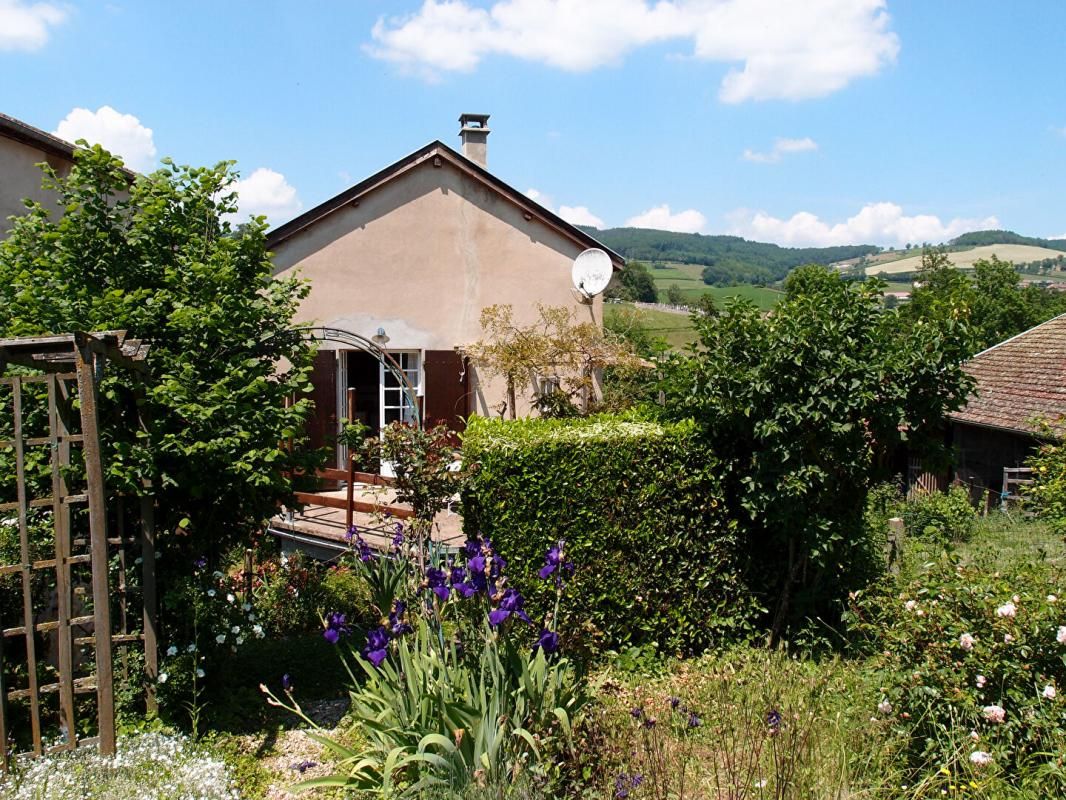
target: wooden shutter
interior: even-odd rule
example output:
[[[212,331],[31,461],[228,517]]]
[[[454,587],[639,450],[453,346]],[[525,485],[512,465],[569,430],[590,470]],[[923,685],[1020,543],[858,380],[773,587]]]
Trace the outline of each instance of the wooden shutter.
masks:
[[[332,350],[320,350],[315,356],[311,376],[311,380],[313,388],[312,397],[314,408],[308,420],[307,429],[312,449],[333,445],[336,437],[336,397],[337,371],[336,352]]]
[[[460,431],[465,427],[465,418],[468,413],[469,373],[464,364],[464,359],[453,350],[426,350],[424,361],[424,392],[425,426],[429,427],[444,422],[451,430]]]

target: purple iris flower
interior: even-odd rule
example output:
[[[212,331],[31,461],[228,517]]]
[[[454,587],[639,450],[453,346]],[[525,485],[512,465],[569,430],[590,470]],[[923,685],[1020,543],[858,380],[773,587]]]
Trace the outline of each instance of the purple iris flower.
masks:
[[[699,716],[694,713],[690,711],[688,719],[688,728],[696,728],[701,726],[702,722]]]
[[[535,646],[541,648],[547,654],[552,654],[558,651],[559,639],[558,634],[547,629],[543,629],[540,634]]]
[[[782,716],[778,710],[774,709],[767,714],[767,724],[770,730],[771,734],[776,734],[780,727],[782,720]]]
[[[194,562],[197,569],[203,569],[207,565],[207,561],[206,557],[202,556]]]
[[[374,667],[379,667],[386,657],[389,640],[389,635],[387,630],[383,627],[379,627],[370,631],[367,636],[367,641],[362,651],[363,656],[372,663]]]
[[[468,598],[474,595],[477,590],[471,583],[467,581],[466,569],[462,566],[452,565],[449,569],[449,581],[453,589],[459,593],[463,598]]]
[[[292,683],[290,675],[286,673],[282,675],[281,682],[282,687],[285,692],[289,692],[292,687]]]
[[[431,589],[442,602],[447,600],[450,595],[450,590],[448,586],[445,574],[442,570],[429,566],[426,570],[426,586]]]
[[[327,627],[323,634],[324,638],[332,644],[336,644],[342,636],[346,636],[350,634],[350,630],[347,623],[345,614],[338,612],[333,612],[327,618]]]
[[[396,523],[395,528],[395,533],[392,539],[392,548],[397,551],[402,548],[404,541],[404,531],[402,523]]]
[[[524,599],[514,588],[508,588],[504,592],[496,608],[489,615],[489,622],[495,628],[513,614],[528,624],[531,620],[523,609]]]
[[[482,545],[480,538],[471,538],[466,541],[464,545],[464,552],[468,560],[473,558],[481,553]]]
[[[672,710],[677,710],[681,704],[680,697],[672,696],[668,699]]]
[[[565,560],[564,550],[565,544],[565,540],[559,540],[556,545],[548,550],[545,557],[545,564],[538,572],[539,577],[544,580],[554,574],[557,585],[562,583],[562,572],[571,573],[575,570],[573,563]]]
[[[389,616],[389,629],[393,637],[397,637],[411,632],[414,629],[404,619],[406,605],[397,599]]]
[[[291,765],[291,769],[297,770],[302,774],[308,770],[317,766],[317,762],[309,760],[305,760]]]

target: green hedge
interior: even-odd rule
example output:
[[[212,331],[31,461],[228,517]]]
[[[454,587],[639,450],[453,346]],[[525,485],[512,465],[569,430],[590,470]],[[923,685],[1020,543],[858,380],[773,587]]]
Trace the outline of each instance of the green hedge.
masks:
[[[735,527],[723,514],[717,464],[696,445],[696,428],[692,423],[659,424],[634,415],[602,416],[579,419],[532,419],[512,421],[474,417],[469,422],[463,442],[464,459],[481,464],[463,498],[466,534],[488,536],[508,562],[509,580],[525,595],[534,622],[540,624],[554,602],[554,586],[536,577],[547,549],[558,539],[566,539],[568,557],[577,565],[561,609],[558,627],[561,637],[576,637],[598,649],[654,644],[669,652],[692,652],[711,645],[747,626],[751,601],[739,576]]]

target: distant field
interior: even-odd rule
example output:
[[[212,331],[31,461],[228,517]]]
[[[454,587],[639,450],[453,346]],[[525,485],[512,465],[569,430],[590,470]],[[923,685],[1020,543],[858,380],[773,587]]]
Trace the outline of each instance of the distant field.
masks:
[[[632,314],[639,324],[646,328],[654,338],[664,338],[672,349],[680,350],[697,339],[689,315],[638,308],[629,303],[611,303],[604,306],[605,320],[620,316]]]
[[[948,257],[955,267],[970,268],[976,260],[989,259],[993,254],[1001,259],[1016,263],[1024,263],[1062,256],[1064,252],[1030,245],[998,244],[978,247],[958,252],[948,252]],[[886,263],[866,267],[866,274],[873,275],[881,273],[893,274],[919,271],[921,264],[921,254]]]
[[[661,302],[667,302],[667,293],[670,286],[676,284],[681,291],[686,302],[695,302],[702,294],[712,294],[718,302],[724,302],[725,298],[733,296],[745,297],[755,303],[761,310],[768,310],[774,307],[784,294],[778,290],[748,285],[741,285],[733,287],[710,287],[702,281],[703,265],[693,265],[671,263],[663,267],[655,266],[648,267],[653,279]]]

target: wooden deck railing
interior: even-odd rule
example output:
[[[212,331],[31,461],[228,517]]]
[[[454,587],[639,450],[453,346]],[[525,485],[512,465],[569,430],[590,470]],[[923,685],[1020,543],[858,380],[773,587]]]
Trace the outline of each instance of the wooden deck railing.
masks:
[[[347,469],[326,468],[315,471],[315,479],[322,481],[333,481],[346,483],[346,498],[339,498],[314,492],[298,491],[294,493],[297,502],[306,505],[314,505],[345,510],[345,527],[351,529],[355,512],[386,514],[399,519],[408,519],[414,516],[414,512],[410,507],[391,504],[385,504],[355,499],[355,484],[390,487],[395,487],[395,479],[383,476],[355,470],[353,458],[349,456]]]

